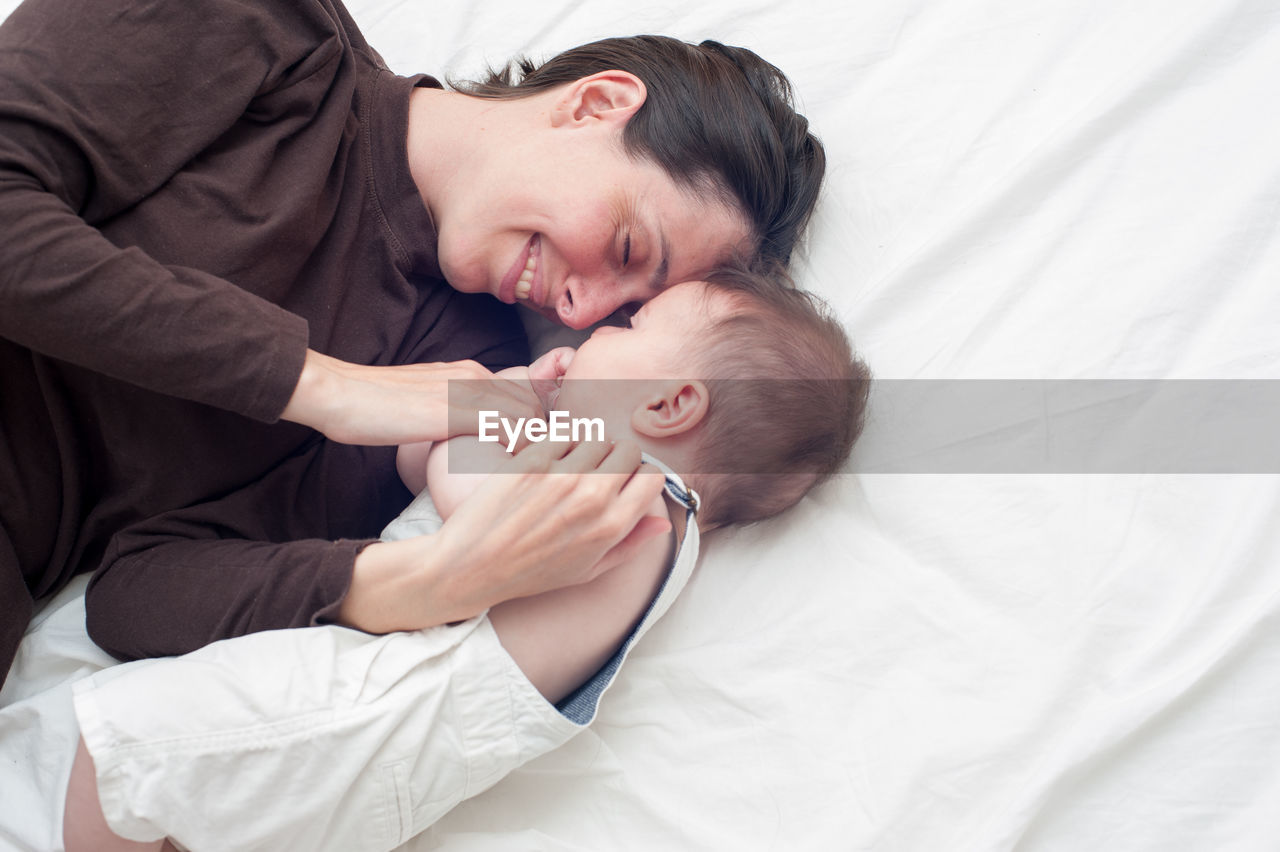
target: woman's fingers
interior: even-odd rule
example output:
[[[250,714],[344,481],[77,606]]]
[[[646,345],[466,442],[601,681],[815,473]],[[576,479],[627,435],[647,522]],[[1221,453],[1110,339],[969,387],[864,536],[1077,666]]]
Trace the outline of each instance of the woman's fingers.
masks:
[[[515,450],[513,463],[503,470],[515,473],[550,473],[552,464],[563,460],[577,445],[573,442],[544,441],[533,443],[526,443]],[[557,472],[567,472],[562,469]]]
[[[640,520],[622,540],[611,548],[593,567],[588,582],[612,569],[626,564],[638,555],[646,543],[656,536],[664,535],[673,529],[669,519],[651,515],[643,515]]]
[[[566,473],[583,473],[606,472],[600,470],[600,466],[609,456],[617,451],[615,444],[611,441],[582,441],[578,442],[557,442],[565,451],[558,466],[558,471]]]
[[[529,446],[519,456],[532,453],[524,470],[587,477],[574,484],[586,512],[606,512],[602,519],[606,521],[620,515],[619,524],[631,522],[661,492],[664,478],[657,469],[643,467],[639,446],[631,441],[589,441],[574,443],[547,442]],[[570,511],[567,504],[561,511]]]
[[[640,449],[632,442],[561,444],[546,442],[530,446],[513,459],[508,472],[494,474],[460,506],[441,531],[443,546],[454,563],[450,582],[467,587],[458,597],[478,602],[479,609],[510,599],[588,581],[624,558],[648,537],[670,527],[666,523],[636,527],[662,489],[663,476],[640,465]],[[601,560],[634,533],[634,538],[615,553],[612,561],[602,566]]]

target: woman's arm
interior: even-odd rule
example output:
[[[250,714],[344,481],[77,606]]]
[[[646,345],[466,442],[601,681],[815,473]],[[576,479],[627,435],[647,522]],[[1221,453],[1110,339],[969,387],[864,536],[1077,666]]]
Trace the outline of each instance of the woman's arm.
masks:
[[[546,442],[530,446],[514,456],[502,475],[491,476],[458,508],[438,533],[405,540],[370,544],[357,555],[351,585],[338,612],[338,622],[376,633],[415,629],[467,619],[500,602],[587,582],[634,555],[636,547],[669,528],[669,522],[641,522],[663,489],[663,476],[641,469],[640,449],[631,442],[567,444]]]
[[[282,83],[296,52],[314,48],[313,30],[323,25],[316,10],[259,8],[243,4],[133,3],[115,0],[91,3],[47,0],[20,5],[0,28],[0,246],[0,335],[32,350],[162,393],[197,400],[263,420],[276,419],[298,379],[307,345],[306,322],[223,279],[181,266],[169,266],[135,248],[115,245],[93,226],[124,212],[167,182],[237,122],[261,87]],[[264,32],[280,36],[274,45],[266,44]]]
[[[347,443],[390,444],[448,436],[447,379],[489,377],[476,365],[430,365],[401,369],[353,365],[310,351],[308,322],[253,291],[262,281],[231,281],[190,266],[188,254],[166,259],[161,236],[148,244],[151,254],[127,243],[117,244],[99,231],[163,188],[179,185],[228,137],[243,132],[242,119],[265,98],[304,82],[339,55],[347,35],[325,0],[302,3],[138,3],[125,0],[34,0],[17,7],[0,28],[0,252],[0,336],[38,353],[160,393],[200,402],[269,423],[283,416]],[[485,407],[525,411],[531,402],[488,401]],[[214,245],[207,256],[225,260]]]
[[[309,350],[298,383],[281,417],[316,429],[334,441],[367,445],[388,445],[443,440],[453,435],[472,433],[482,410],[497,410],[512,418],[542,415],[540,404],[528,384],[502,378],[508,370],[495,374],[473,361],[377,367],[352,364]]]
[[[385,476],[349,479],[326,472],[394,463],[389,449],[355,448],[322,440],[260,481],[211,502],[177,509],[134,524],[114,537],[86,594],[87,627],[94,641],[121,659],[182,654],[222,638],[288,627],[338,623],[375,633],[418,629],[468,618],[500,601],[586,581],[604,570],[600,557],[623,541],[622,553],[645,529],[631,532],[662,484],[657,476],[633,476],[641,461],[638,448],[538,444],[515,456],[513,473],[490,478],[438,533],[402,542],[371,542],[366,538],[314,539],[306,514],[355,511],[360,518],[328,518],[341,529],[351,520],[394,515],[405,493]],[[302,499],[308,500],[306,511],[287,511]],[[469,507],[478,500],[488,508]]]

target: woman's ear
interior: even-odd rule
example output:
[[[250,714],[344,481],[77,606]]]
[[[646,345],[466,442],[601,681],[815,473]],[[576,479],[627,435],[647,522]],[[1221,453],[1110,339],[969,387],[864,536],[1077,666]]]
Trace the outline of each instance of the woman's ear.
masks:
[[[565,86],[551,112],[553,126],[580,125],[596,120],[624,125],[646,100],[647,90],[643,82],[635,75],[621,70],[607,70],[579,79]]]
[[[669,438],[689,431],[703,419],[709,408],[709,394],[704,383],[697,380],[684,381],[673,381],[665,383],[632,411],[631,426],[639,434],[656,438]]]

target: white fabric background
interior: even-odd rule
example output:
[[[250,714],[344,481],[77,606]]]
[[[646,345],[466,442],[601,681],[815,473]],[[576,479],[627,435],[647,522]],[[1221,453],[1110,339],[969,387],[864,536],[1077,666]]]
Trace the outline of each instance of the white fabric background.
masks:
[[[462,806],[405,848],[416,851],[728,849],[761,850],[1266,850],[1280,831],[1280,483],[1275,475],[873,475],[847,473],[774,522],[707,538],[703,563],[684,596],[637,649],[592,730]],[[349,5],[369,39],[397,71],[471,76],[519,51],[541,56],[601,36],[649,31],[748,45],[786,70],[829,155],[829,182],[797,269],[800,283],[828,298],[879,378],[1280,378],[1280,3],[1101,0],[836,0],[634,4],[479,0],[466,4],[356,0]],[[55,748],[31,707],[15,699],[45,685],[32,662],[0,700],[0,790],[29,791],[34,760]],[[0,845],[36,835],[34,809],[0,793]]]

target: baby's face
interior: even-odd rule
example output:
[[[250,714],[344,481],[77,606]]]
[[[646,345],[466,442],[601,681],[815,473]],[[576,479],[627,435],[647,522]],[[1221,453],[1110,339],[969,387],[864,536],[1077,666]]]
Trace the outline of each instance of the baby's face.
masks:
[[[647,389],[659,380],[699,378],[689,375],[689,354],[696,349],[712,324],[733,311],[729,297],[701,282],[689,282],[672,286],[642,306],[632,317],[628,327],[600,327],[568,358],[563,359],[563,385],[554,406],[576,416],[609,418],[642,402]]]
[[[699,338],[728,307],[723,296],[700,282],[687,282],[670,287],[640,307],[626,327],[602,326],[579,346],[565,374],[565,379],[618,379],[689,378],[681,372],[686,366],[688,352],[699,344]]]

